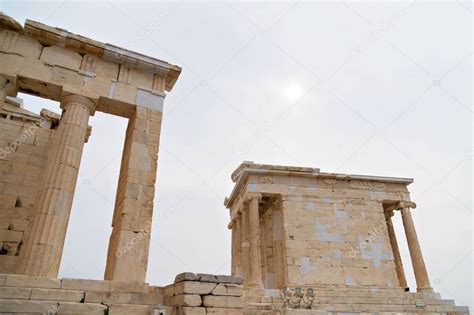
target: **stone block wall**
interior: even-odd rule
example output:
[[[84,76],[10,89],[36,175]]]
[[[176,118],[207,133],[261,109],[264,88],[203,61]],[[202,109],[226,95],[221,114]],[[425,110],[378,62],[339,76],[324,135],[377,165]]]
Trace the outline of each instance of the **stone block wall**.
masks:
[[[280,205],[273,205],[272,214],[277,210],[283,210],[282,229],[273,226],[273,237],[284,240],[284,249],[285,255],[283,263],[287,286],[300,286],[329,285],[395,287],[399,286],[382,203],[392,200],[409,200],[409,194],[405,184],[386,183],[360,180],[281,176],[268,176],[250,175],[245,190],[250,193],[257,192],[265,195],[274,194],[281,199]],[[264,278],[268,272],[261,274]],[[263,279],[265,284],[269,279]]]
[[[174,284],[164,287],[164,305],[170,306],[169,312],[174,315],[193,315],[216,314],[224,314],[241,315],[243,307],[242,293],[243,295],[242,278],[238,277],[188,273],[184,273],[177,275]]]
[[[0,114],[0,273],[14,273],[25,232],[29,223],[28,219],[33,207],[37,193],[42,171],[45,167],[47,155],[55,130],[49,128],[51,124],[46,124],[46,128],[39,126],[39,116],[33,120],[23,115],[11,115],[2,110]]]
[[[146,315],[155,314],[154,310],[163,303],[163,292],[162,288],[143,283],[133,282],[121,282],[98,280],[70,279],[58,279],[42,277],[34,277],[22,275],[0,274],[0,313],[43,314],[99,314],[122,315],[135,314]]]

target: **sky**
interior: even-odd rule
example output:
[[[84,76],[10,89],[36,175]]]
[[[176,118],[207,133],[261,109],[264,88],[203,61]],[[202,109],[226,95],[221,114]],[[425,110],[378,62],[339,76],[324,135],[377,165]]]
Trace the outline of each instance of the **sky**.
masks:
[[[319,167],[321,171],[415,178],[410,187],[412,200],[418,205],[413,215],[432,285],[445,298],[455,299],[457,304],[473,307],[472,188],[472,90],[473,86],[472,3],[467,1],[405,2],[336,1],[329,2],[160,2],[0,1],[0,9],[20,22],[30,19],[165,60],[182,67],[183,71],[173,90],[166,96],[161,137],[153,226],[147,281],[156,285],[170,284],[178,273],[188,271],[221,274],[230,274],[230,234],[227,228],[228,212],[222,204],[234,186],[229,175],[244,160],[262,163]],[[104,269],[126,124],[125,119],[97,112],[91,119],[92,135],[85,147],[59,277],[103,279]],[[401,221],[399,215],[394,222],[410,287],[416,288]],[[22,94],[26,108],[35,111],[46,108],[59,112],[59,104]]]

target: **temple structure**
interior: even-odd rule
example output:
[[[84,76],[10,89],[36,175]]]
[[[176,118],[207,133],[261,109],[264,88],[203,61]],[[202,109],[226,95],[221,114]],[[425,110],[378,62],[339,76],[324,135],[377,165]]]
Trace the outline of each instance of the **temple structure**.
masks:
[[[213,314],[242,313],[242,278],[188,273],[177,276],[175,283],[163,288],[145,283],[148,260],[160,135],[165,93],[173,88],[181,69],[164,61],[29,20],[23,26],[0,12],[0,313],[50,314]],[[128,119],[108,251],[104,280],[72,279],[57,279],[84,145],[91,134],[89,119],[97,110]],[[16,98],[18,91],[57,101],[60,114],[45,110],[37,114],[24,109],[21,99]]]
[[[393,313],[468,314],[467,308],[456,307],[452,301],[441,300],[431,287],[410,212],[415,207],[406,188],[411,179],[321,173],[319,169],[243,163],[231,177],[237,185],[225,203],[231,214],[232,244],[232,275],[214,275],[185,272],[176,276],[174,283],[161,288],[145,283],[148,260],[159,147],[165,93],[171,91],[181,72],[180,68],[164,61],[33,21],[27,20],[23,26],[0,12],[0,313],[43,314],[164,314],[168,315],[243,314]],[[76,279],[57,279],[84,146],[93,133],[88,119],[98,111],[128,119],[116,196],[104,280]],[[401,212],[417,282],[416,292],[409,292],[390,215]],[[46,110],[36,113],[26,110],[18,96],[19,91],[59,102],[57,112]]]
[[[285,289],[287,294],[296,289],[304,295],[305,289],[315,295],[312,307],[319,310],[345,312],[449,312],[467,309],[454,307],[453,301],[441,300],[439,294],[433,292],[411,214],[416,205],[411,199],[407,186],[412,183],[413,179],[374,176],[325,173],[316,168],[269,165],[244,162],[231,174],[235,185],[230,197],[224,201],[230,212],[229,228],[232,232],[232,274],[244,277],[245,298],[248,303],[259,303],[270,308],[283,302],[280,289]],[[416,288],[408,288],[404,269],[392,220],[393,215],[401,215],[416,282]]]

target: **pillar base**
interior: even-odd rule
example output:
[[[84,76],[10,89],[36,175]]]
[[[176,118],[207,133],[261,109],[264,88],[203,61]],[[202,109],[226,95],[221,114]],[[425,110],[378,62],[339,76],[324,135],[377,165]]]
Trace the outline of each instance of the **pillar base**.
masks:
[[[433,288],[429,287],[430,288],[417,288],[417,292],[422,293],[430,293],[434,292]]]
[[[255,297],[260,296],[264,296],[265,294],[265,290],[263,286],[264,285],[248,285],[248,286],[245,290],[244,296]]]

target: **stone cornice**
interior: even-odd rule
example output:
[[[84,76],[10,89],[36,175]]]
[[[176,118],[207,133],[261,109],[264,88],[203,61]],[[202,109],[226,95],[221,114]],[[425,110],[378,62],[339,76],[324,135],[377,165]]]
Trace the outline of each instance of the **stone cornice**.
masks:
[[[133,51],[109,44],[90,39],[86,37],[75,34],[63,29],[53,27],[31,20],[26,20],[23,33],[28,36],[37,40],[42,44],[47,46],[56,45],[75,51],[82,54],[89,54],[94,55],[115,63],[128,66],[127,67],[158,74],[166,78],[166,90],[171,91],[181,72],[181,68],[175,65],[173,65],[159,59],[144,55]]]
[[[224,204],[227,208],[231,208],[238,193],[246,183],[247,178],[251,174],[272,176],[273,175],[303,177],[309,177],[326,179],[345,180],[356,180],[372,182],[395,183],[408,185],[414,182],[412,178],[387,177],[383,176],[361,175],[353,174],[331,173],[321,173],[319,168],[299,167],[263,164],[256,164],[248,161],[242,163],[232,174],[232,180],[236,183],[229,197],[225,199]]]

